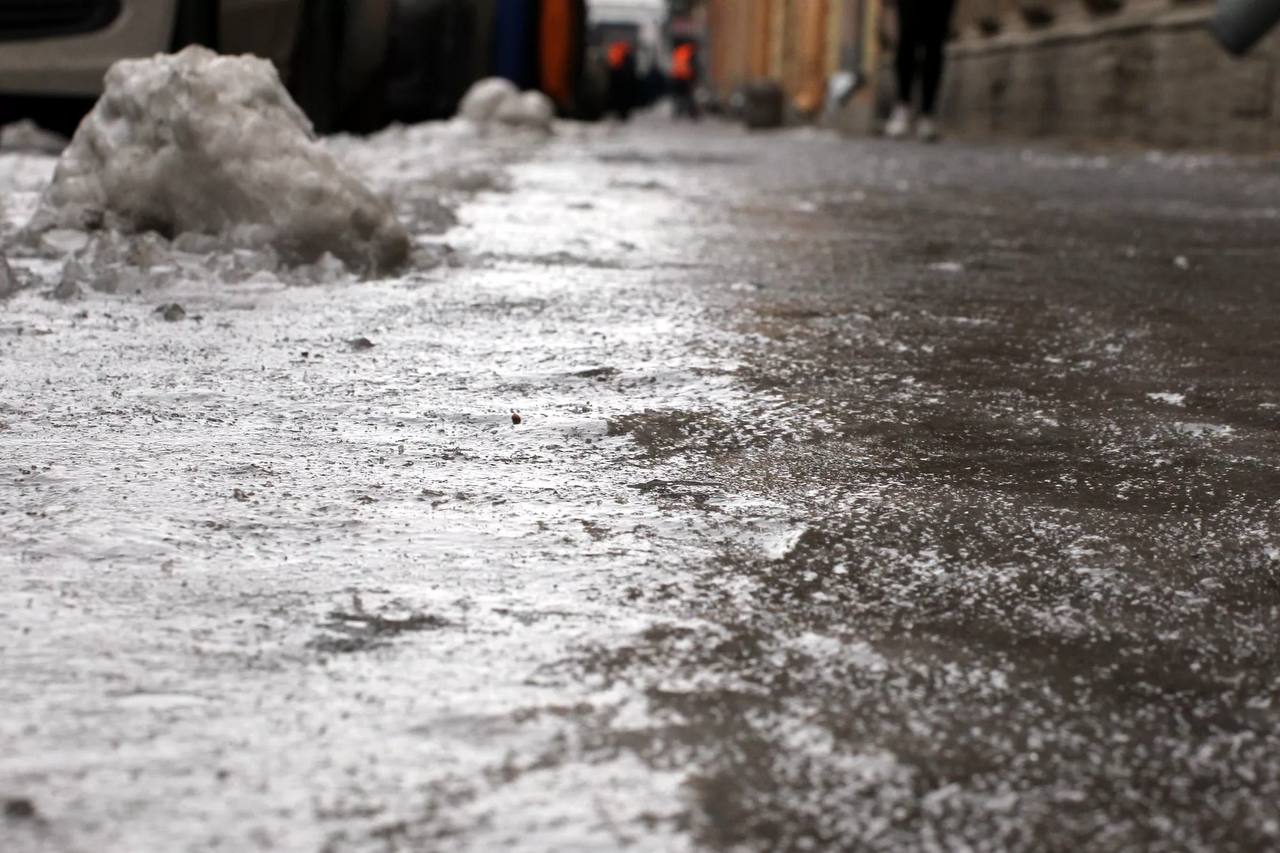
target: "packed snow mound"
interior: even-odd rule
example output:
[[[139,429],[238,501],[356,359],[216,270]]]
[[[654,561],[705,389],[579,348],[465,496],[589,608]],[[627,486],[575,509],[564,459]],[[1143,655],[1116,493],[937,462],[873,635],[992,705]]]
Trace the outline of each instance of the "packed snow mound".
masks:
[[[477,124],[485,124],[495,120],[498,109],[504,102],[518,97],[519,91],[514,84],[503,78],[492,77],[480,80],[473,84],[464,96],[459,106],[459,115]]]
[[[546,95],[535,91],[521,93],[510,81],[502,78],[486,78],[475,83],[464,96],[459,109],[459,115],[480,127],[485,128],[495,125],[530,128],[550,132],[554,116],[554,105]]]
[[[54,227],[158,232],[171,238],[184,233],[215,235],[238,247],[271,246],[290,264],[310,263],[330,252],[354,270],[371,271],[392,269],[407,260],[409,237],[388,203],[346,170],[317,141],[308,119],[290,98],[270,61],[248,56],[221,56],[195,45],[177,54],[115,62],[106,75],[104,92],[65,150],[31,225],[37,233]]]
[[[505,100],[499,107],[496,114],[497,120],[504,124],[550,130],[554,116],[554,106],[551,100],[541,92],[527,91],[512,99]]]
[[[28,119],[23,120],[0,127],[0,151],[17,151],[33,153],[58,154],[64,150],[68,141],[58,134],[47,131]]]

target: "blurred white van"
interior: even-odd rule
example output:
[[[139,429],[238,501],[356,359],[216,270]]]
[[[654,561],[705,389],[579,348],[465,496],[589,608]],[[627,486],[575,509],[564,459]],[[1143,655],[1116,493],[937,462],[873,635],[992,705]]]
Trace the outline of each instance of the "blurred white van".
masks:
[[[643,77],[654,72],[665,74],[669,71],[671,51],[667,33],[668,7],[666,0],[588,0],[588,21],[593,43],[604,45],[620,40],[630,41],[635,47],[637,73]]]
[[[384,60],[393,0],[0,0],[0,122],[29,115],[50,124],[65,124],[100,93],[105,70],[117,59],[148,56],[197,42],[227,53],[251,53],[273,60],[296,99],[320,130],[332,129],[369,94]]]

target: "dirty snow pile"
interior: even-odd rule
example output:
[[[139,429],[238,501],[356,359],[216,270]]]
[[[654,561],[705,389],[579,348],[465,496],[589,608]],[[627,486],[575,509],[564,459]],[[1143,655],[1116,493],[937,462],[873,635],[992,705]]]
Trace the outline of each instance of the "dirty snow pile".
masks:
[[[61,159],[30,226],[35,234],[53,229],[155,231],[170,238],[183,234],[211,235],[240,248],[271,248],[290,264],[315,262],[328,252],[356,271],[392,270],[407,259],[411,241],[388,203],[340,165],[316,139],[308,119],[292,101],[271,62],[248,56],[221,56],[201,47],[190,47],[177,54],[117,62],[107,73],[105,92],[82,123]]]
[[[481,129],[503,126],[510,128],[526,128],[549,132],[554,118],[554,106],[546,95],[535,91],[521,92],[509,80],[494,77],[481,80],[474,84],[465,95],[459,107],[459,115]]]
[[[13,151],[50,154],[60,154],[66,147],[67,141],[64,137],[43,129],[28,118],[0,127],[0,151]]]

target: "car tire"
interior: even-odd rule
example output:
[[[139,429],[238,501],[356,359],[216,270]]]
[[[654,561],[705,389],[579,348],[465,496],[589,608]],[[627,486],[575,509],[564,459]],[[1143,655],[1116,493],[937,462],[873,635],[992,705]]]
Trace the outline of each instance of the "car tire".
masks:
[[[340,129],[351,133],[368,134],[387,126],[385,96],[387,85],[387,72],[384,62],[366,84],[362,92],[353,98],[349,104],[342,105]]]
[[[343,13],[342,4],[333,0],[308,0],[302,9],[290,63],[289,89],[294,99],[307,115],[317,133],[327,133],[336,129],[339,106],[339,82]]]
[[[219,34],[220,4],[219,0],[179,0],[175,12],[175,17],[171,47],[174,53],[194,43],[217,51],[219,48]]]

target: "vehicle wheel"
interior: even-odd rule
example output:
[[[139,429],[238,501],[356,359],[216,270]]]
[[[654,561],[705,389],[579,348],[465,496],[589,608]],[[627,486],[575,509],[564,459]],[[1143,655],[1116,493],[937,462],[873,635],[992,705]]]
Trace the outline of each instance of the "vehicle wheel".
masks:
[[[172,39],[172,51],[176,52],[187,46],[194,44],[202,45],[216,51],[218,47],[220,8],[219,0],[178,0]]]
[[[290,64],[289,87],[292,96],[311,121],[317,133],[326,133],[335,129],[338,109],[340,56],[342,40],[342,5],[334,0],[309,0],[302,10]]]
[[[369,80],[362,93],[353,98],[350,103],[341,110],[342,117],[340,123],[342,130],[358,134],[369,134],[386,126],[386,112],[385,97],[388,80],[388,76],[384,62]]]

